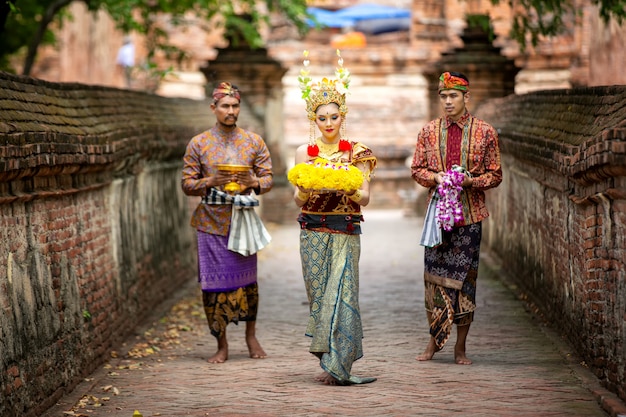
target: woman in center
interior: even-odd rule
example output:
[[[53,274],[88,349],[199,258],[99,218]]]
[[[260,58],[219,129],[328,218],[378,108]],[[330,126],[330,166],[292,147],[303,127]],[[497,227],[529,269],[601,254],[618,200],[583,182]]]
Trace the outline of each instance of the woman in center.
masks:
[[[312,338],[309,351],[320,359],[320,365],[324,372],[314,379],[328,385],[347,385],[374,382],[376,378],[351,375],[352,364],[363,356],[362,345],[363,332],[359,307],[359,268],[361,223],[363,219],[361,208],[370,202],[370,177],[376,166],[376,159],[371,150],[362,143],[348,139],[345,132],[346,115],[348,111],[345,100],[351,74],[343,66],[343,60],[337,50],[339,66],[335,73],[337,78],[333,80],[325,79],[314,84],[309,76],[307,54],[305,50],[304,68],[299,79],[310,123],[310,142],[301,146],[296,150],[294,171],[303,167],[310,168],[306,173],[307,178],[293,179],[290,172],[290,181],[296,185],[294,199],[301,212],[298,218],[301,227],[300,238],[300,251],[304,281],[309,303],[310,314],[305,334]],[[315,135],[318,129],[321,135]]]

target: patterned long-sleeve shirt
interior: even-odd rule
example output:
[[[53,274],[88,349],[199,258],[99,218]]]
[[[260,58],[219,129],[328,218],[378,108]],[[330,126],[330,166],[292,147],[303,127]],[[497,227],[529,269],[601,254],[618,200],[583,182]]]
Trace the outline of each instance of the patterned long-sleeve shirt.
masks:
[[[485,201],[485,190],[498,186],[502,180],[502,173],[498,135],[496,130],[486,122],[467,113],[455,122],[461,131],[459,164],[469,171],[473,179],[472,187],[465,187],[460,195],[463,208],[464,221],[455,225],[460,226],[479,222],[489,216]],[[447,139],[449,128],[454,122],[446,117],[441,117],[428,123],[419,133],[415,151],[411,166],[411,175],[420,185],[429,188],[431,197],[437,185],[434,178],[438,172],[446,172],[452,167],[447,165],[451,161],[446,154],[448,147]]]
[[[272,187],[273,183],[272,163],[269,151],[262,137],[255,133],[236,127],[232,132],[226,132],[217,125],[212,128],[192,138],[187,146],[183,161],[184,165],[182,173],[182,189],[186,195],[197,196],[205,196],[208,190],[203,179],[217,173],[216,164],[225,164],[250,165],[259,182],[259,194],[267,193]],[[199,203],[191,218],[191,225],[202,232],[224,236],[228,235],[231,219],[232,205],[211,205]]]

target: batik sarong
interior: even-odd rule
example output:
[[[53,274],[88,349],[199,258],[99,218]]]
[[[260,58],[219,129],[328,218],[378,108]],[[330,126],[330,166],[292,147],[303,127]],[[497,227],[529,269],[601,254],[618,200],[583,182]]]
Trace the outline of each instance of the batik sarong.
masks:
[[[469,325],[473,320],[473,314],[475,309],[476,283],[478,270],[481,235],[481,222],[456,228],[449,232],[443,231],[443,244],[433,248],[425,248],[425,300],[426,310],[431,314],[430,333],[434,338],[438,348],[442,348],[450,336],[454,324],[461,325]]]
[[[259,297],[258,292],[258,284],[256,283],[233,291],[225,292],[213,292],[203,291],[203,303],[208,325],[212,335],[219,339],[224,335],[227,325],[230,323],[238,324],[239,321],[256,321]]]
[[[212,334],[218,338],[224,334],[227,324],[232,322],[236,324],[240,321],[256,321],[258,304],[257,265],[257,254],[245,256],[228,249],[228,237],[205,233],[197,231],[199,280],[203,295],[203,303],[209,327]]]
[[[304,280],[310,307],[310,314],[305,334],[312,338],[310,352],[320,358],[320,366],[340,383],[351,383],[355,377],[351,377],[352,364],[363,356],[362,345],[363,334],[358,299],[359,284],[358,279],[358,265],[360,253],[360,235],[352,235],[337,233],[329,233],[303,229],[300,235],[301,243],[300,247]]]

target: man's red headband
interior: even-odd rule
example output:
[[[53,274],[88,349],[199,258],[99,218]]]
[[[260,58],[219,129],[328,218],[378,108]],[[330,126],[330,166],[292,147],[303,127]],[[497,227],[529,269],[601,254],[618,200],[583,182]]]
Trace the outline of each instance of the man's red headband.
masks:
[[[450,72],[445,72],[440,75],[439,81],[439,91],[445,89],[455,89],[463,91],[469,91],[469,82],[463,78],[450,74]]]

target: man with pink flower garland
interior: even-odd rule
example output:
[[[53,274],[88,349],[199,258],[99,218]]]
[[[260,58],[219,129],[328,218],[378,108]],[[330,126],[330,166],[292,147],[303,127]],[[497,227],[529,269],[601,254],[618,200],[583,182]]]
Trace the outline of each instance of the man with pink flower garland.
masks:
[[[466,342],[475,309],[476,286],[482,228],[481,223],[488,215],[484,191],[498,186],[502,179],[498,134],[491,125],[471,115],[466,107],[470,98],[469,79],[459,72],[444,72],[439,79],[439,99],[444,115],[429,122],[419,133],[410,173],[417,183],[428,188],[430,197],[438,191],[440,199],[436,213],[441,229],[441,243],[432,247],[425,246],[424,269],[425,303],[430,331],[430,340],[424,352],[415,358],[420,361],[431,360],[435,353],[442,349],[452,332],[453,324],[457,324],[457,338],[454,350],[455,363],[469,366],[473,362],[466,356]],[[461,210],[455,210],[457,204]]]

